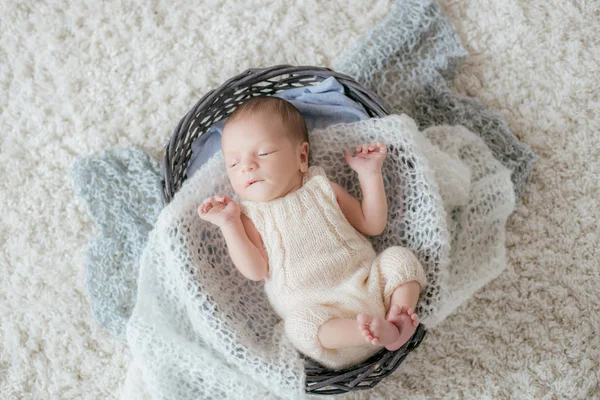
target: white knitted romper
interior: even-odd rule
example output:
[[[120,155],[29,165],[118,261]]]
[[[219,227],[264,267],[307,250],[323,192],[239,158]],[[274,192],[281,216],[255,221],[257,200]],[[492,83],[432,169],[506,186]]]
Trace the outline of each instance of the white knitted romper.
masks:
[[[304,175],[302,188],[283,197],[267,202],[239,201],[241,211],[251,219],[262,237],[269,262],[269,271],[265,281],[265,290],[271,304],[284,322],[286,334],[298,350],[329,368],[334,369],[344,368],[363,361],[382,348],[366,343],[359,346],[335,350],[324,349],[317,338],[318,327],[331,318],[344,318],[355,319],[360,312],[384,317],[389,308],[391,295],[394,289],[405,282],[417,280],[423,290],[427,282],[423,268],[411,251],[402,247],[390,247],[377,256],[370,242],[347,221],[337,202],[329,181],[321,167],[311,166]]]

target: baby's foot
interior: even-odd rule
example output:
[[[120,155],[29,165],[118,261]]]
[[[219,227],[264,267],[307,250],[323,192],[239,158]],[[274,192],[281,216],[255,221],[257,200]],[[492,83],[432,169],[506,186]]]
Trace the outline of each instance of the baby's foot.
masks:
[[[388,346],[385,347],[389,350],[396,350],[403,346],[413,335],[419,323],[418,316],[412,308],[403,306],[401,307],[397,305],[392,305],[387,317],[387,321],[391,322],[396,326],[400,333],[396,341]]]
[[[359,328],[365,337],[366,341],[374,345],[387,346],[398,341],[400,333],[395,324],[381,317],[376,317],[366,314],[361,314],[357,316]]]

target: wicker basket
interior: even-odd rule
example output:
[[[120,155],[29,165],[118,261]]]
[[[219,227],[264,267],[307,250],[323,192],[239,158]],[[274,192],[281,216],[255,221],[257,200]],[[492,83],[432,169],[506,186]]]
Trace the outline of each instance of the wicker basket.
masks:
[[[262,69],[250,69],[228,80],[218,88],[207,93],[179,122],[166,148],[162,166],[162,193],[165,204],[168,204],[187,177],[187,170],[192,151],[192,143],[215,123],[225,118],[234,111],[236,107],[251,97],[270,95],[289,89],[317,84],[332,76],[344,87],[346,96],[363,105],[371,117],[382,117],[387,115],[385,108],[374,93],[360,85],[350,77],[325,68],[306,66],[281,65]],[[336,371],[329,370],[305,358],[306,386],[306,393],[328,395],[372,388],[398,368],[407,355],[420,344],[426,333],[425,328],[420,324],[413,336],[402,348],[395,351],[383,350],[364,362],[352,368]]]

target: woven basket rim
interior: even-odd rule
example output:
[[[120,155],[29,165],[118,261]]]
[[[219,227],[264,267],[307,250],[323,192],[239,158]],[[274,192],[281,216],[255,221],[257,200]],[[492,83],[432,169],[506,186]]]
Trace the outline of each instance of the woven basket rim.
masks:
[[[227,80],[217,88],[210,90],[196,102],[194,106],[181,118],[165,148],[161,169],[162,181],[161,179],[163,202],[167,205],[181,185],[182,181],[173,180],[173,171],[182,173],[183,169],[187,169],[187,159],[181,155],[182,145],[189,133],[189,128],[195,121],[202,110],[212,106],[227,93],[252,83],[261,82],[283,76],[292,74],[299,77],[319,77],[323,80],[331,76],[335,77],[347,91],[346,95],[364,106],[371,115],[381,117],[388,114],[386,109],[381,100],[375,93],[359,84],[350,76],[334,71],[330,68],[310,66],[294,66],[285,64],[264,68],[251,68]]]

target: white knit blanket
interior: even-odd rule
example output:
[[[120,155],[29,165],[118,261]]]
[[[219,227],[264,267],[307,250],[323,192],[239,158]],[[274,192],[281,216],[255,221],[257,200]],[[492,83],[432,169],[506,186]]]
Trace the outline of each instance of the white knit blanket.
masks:
[[[134,358],[123,393],[123,399],[143,398],[148,392],[158,399],[218,398],[222,399],[293,398],[301,397],[304,392],[303,362],[283,333],[282,324],[266,300],[261,284],[245,279],[233,266],[219,229],[197,217],[196,208],[204,198],[217,193],[234,195],[226,176],[222,154],[218,154],[186,182],[171,202],[161,213],[141,258],[137,303],[127,326],[127,339]],[[383,168],[384,180],[389,206],[387,227],[383,234],[371,239],[377,252],[391,245],[402,245],[412,249],[425,267],[430,283],[418,306],[422,323],[430,327],[439,323],[476,290],[496,276],[504,267],[504,224],[514,207],[514,193],[509,170],[501,165],[479,137],[461,127],[432,127],[421,133],[412,119],[403,115],[332,126],[324,130],[311,132],[311,164],[322,165],[330,179],[341,184],[353,195],[360,198],[360,189],[356,175],[345,163],[344,150],[364,142],[381,141],[388,144],[389,152]]]

